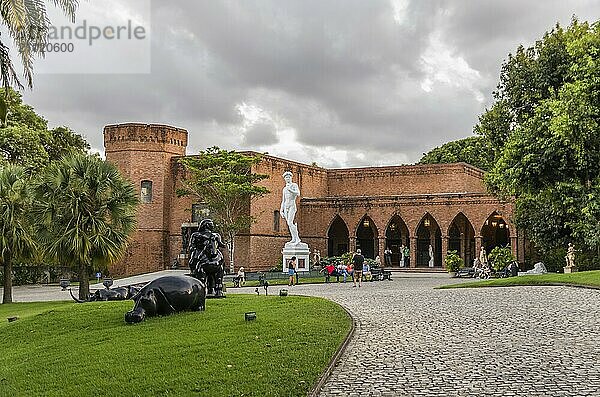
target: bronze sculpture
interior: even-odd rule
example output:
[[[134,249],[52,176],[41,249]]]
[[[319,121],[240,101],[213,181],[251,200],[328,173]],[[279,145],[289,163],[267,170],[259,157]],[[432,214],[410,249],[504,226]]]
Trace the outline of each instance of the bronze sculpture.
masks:
[[[195,278],[187,276],[165,276],[156,279],[144,286],[133,298],[135,305],[133,309],[125,314],[125,321],[130,324],[142,322],[146,317],[168,315],[182,311],[201,311],[205,310],[205,286],[203,282]]]
[[[214,227],[214,222],[210,219],[205,219],[200,222],[198,231],[193,233],[190,237],[190,241],[188,251],[190,255],[189,264],[191,275],[206,284],[207,292],[207,297],[224,297],[223,286],[224,264],[224,258],[220,249],[225,247],[220,235],[213,231]]]
[[[112,301],[132,299],[135,295],[139,292],[140,288],[132,286],[127,286],[125,287],[119,287],[111,289],[110,288],[102,289],[97,290],[90,294],[87,300],[83,300],[76,298],[73,294],[71,289],[68,290],[71,296],[76,302],[81,303],[100,301]]]

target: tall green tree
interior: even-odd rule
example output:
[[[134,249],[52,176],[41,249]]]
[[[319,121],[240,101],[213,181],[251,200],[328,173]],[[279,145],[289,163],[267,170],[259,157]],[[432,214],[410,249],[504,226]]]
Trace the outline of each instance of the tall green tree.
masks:
[[[8,114],[6,122],[0,129],[0,165],[9,163],[24,166],[28,173],[38,171],[50,162],[58,160],[64,156],[74,153],[83,153],[88,150],[89,146],[83,137],[73,132],[67,127],[59,127],[52,129],[48,129],[48,123],[43,117],[37,114],[31,106],[23,103],[20,94],[11,89],[4,90],[0,89],[0,94],[8,105]]]
[[[12,303],[12,265],[15,260],[31,258],[35,254],[36,246],[32,236],[32,228],[30,215],[32,200],[32,192],[30,188],[30,182],[22,167],[7,165],[0,168],[0,262],[3,267],[4,278],[3,285],[3,303]]]
[[[514,197],[516,201],[515,221],[544,253],[573,242],[586,250],[600,250],[600,236],[598,230],[600,219],[600,60],[600,23],[590,25],[574,20],[566,30],[558,26],[528,50],[520,49],[504,66],[498,95],[500,106],[505,107],[510,117],[509,129],[495,133],[488,129],[481,134],[497,135],[503,141],[496,164],[485,178],[490,190],[503,197]],[[489,117],[489,112],[481,117]]]
[[[37,199],[34,210],[37,220],[36,227],[44,253],[56,263],[64,263],[78,270],[79,274],[79,299],[87,299],[89,292],[89,274],[92,269],[104,268],[121,258],[127,246],[128,239],[135,228],[135,212],[138,201],[133,185],[122,177],[113,165],[95,156],[77,154],[50,165],[35,188]]]
[[[9,37],[0,37],[0,79],[4,88],[15,87],[23,88],[10,56],[7,40],[12,40],[19,54],[20,62],[23,66],[23,73],[27,86],[33,88],[33,63],[35,58],[44,55],[48,33],[51,24],[47,14],[46,4],[50,3],[62,10],[73,22],[78,4],[78,0],[54,0],[50,1],[38,0],[0,0],[0,15],[2,24],[6,27]]]
[[[427,153],[420,159],[419,164],[431,164],[448,163],[465,162],[483,170],[488,170],[492,167],[494,156],[494,149],[487,139],[483,137],[476,136],[474,137],[468,137],[460,140],[449,142],[439,147],[433,149]]]
[[[251,167],[260,161],[260,156],[244,154],[239,152],[223,150],[217,147],[213,147],[200,152],[197,156],[184,157],[180,161],[185,167],[185,176],[182,181],[183,188],[177,190],[180,196],[194,196],[208,207],[215,222],[220,232],[225,236],[230,256],[230,271],[234,270],[235,237],[238,233],[248,230],[254,220],[250,213],[250,201],[269,193],[268,189],[256,183],[269,177],[267,175],[254,173]]]

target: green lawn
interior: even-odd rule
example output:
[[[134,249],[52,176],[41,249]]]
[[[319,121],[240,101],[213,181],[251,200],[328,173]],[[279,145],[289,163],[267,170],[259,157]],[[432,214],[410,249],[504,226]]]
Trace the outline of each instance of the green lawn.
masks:
[[[568,274],[556,273],[550,273],[542,275],[527,275],[514,277],[486,280],[461,283],[442,286],[437,288],[443,289],[454,288],[496,287],[499,286],[520,286],[543,285],[575,285],[600,287],[600,270],[588,271]]]
[[[306,395],[350,330],[352,320],[341,307],[325,299],[293,296],[283,297],[273,296],[229,295],[226,299],[208,300],[206,312],[182,313],[167,317],[151,318],[137,325],[126,325],[123,314],[134,306],[132,301],[77,304],[67,302],[27,303],[0,305],[0,396],[28,396],[32,395],[65,396],[113,395],[134,396],[166,395],[237,396],[299,396]],[[255,311],[258,319],[250,322],[244,321],[244,312]],[[8,323],[5,318],[14,315],[21,317],[17,322]]]

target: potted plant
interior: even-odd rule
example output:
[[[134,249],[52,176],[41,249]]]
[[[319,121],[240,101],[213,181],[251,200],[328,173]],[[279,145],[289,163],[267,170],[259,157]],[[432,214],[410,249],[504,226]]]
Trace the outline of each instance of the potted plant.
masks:
[[[458,254],[457,250],[449,250],[445,258],[445,266],[447,270],[451,277],[455,277],[457,271],[464,267],[464,262],[462,258]]]

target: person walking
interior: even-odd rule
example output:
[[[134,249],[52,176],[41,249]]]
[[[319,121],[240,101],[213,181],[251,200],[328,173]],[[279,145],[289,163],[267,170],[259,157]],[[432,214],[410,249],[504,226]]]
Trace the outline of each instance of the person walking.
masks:
[[[357,287],[357,280],[358,282],[358,286],[360,287],[362,283],[362,276],[363,266],[365,259],[363,255],[361,254],[361,250],[357,249],[356,253],[353,256],[352,260],[354,271],[353,280],[354,282],[353,287]]]
[[[288,269],[289,281],[288,286],[293,286],[296,272],[296,258],[294,255],[290,260]]]

